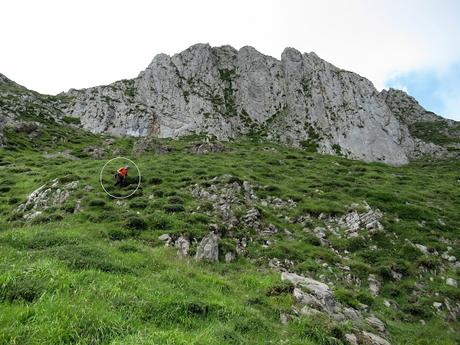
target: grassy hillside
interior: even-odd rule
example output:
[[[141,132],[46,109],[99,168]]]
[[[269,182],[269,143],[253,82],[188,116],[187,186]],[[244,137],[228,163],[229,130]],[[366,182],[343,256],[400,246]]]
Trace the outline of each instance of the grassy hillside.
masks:
[[[52,124],[45,127],[6,130],[7,145],[0,153],[0,344],[341,344],[354,327],[350,321],[334,321],[327,314],[307,316],[293,310],[297,303],[292,294],[292,288],[268,262],[273,259],[288,263],[290,271],[328,283],[338,302],[357,309],[368,310],[385,322],[388,340],[393,344],[458,344],[460,331],[457,315],[451,313],[460,299],[459,289],[446,283],[448,277],[460,281],[460,270],[449,257],[460,258],[459,236],[460,224],[460,161],[418,162],[398,168],[375,163],[370,164],[288,148],[250,138],[226,144],[224,153],[193,154],[188,151],[201,139],[195,137],[157,142],[164,153],[147,152],[138,156],[131,155],[135,139],[114,139]],[[267,236],[241,223],[231,226],[211,201],[192,196],[194,188],[212,189],[230,185],[243,186],[244,181],[250,182],[258,198],[253,204],[260,214],[261,229],[271,224],[279,231]],[[118,155],[126,156],[138,164],[142,177],[141,188],[130,198],[119,201],[106,196],[99,183],[99,172],[107,160]],[[328,246],[314,232],[319,227],[327,227],[329,219],[339,218],[347,213],[351,204],[363,205],[364,200],[373,209],[382,210],[383,231],[359,230],[359,236],[353,237],[327,231]],[[17,212],[31,192],[55,179],[63,186],[74,181],[80,181],[63,203],[51,206],[27,220],[23,217],[32,212],[31,205]],[[219,263],[196,262],[193,258],[198,242],[212,229],[221,234]],[[175,248],[165,246],[158,237],[163,234],[188,237],[192,243],[189,258],[178,258]],[[226,264],[224,254],[234,252],[237,240],[247,238],[246,253]],[[377,297],[370,293],[367,280],[372,273],[382,285]],[[279,207],[263,201],[275,198],[291,204]],[[241,202],[234,209],[237,218],[248,210]],[[427,252],[418,249],[415,244],[426,246]],[[442,304],[438,312],[432,304],[437,302]],[[136,176],[130,176],[131,183],[136,184]]]

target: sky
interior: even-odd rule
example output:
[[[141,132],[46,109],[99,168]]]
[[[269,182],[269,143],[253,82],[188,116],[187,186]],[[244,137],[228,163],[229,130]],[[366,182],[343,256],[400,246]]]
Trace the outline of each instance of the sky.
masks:
[[[293,47],[303,52],[314,52],[324,59],[341,68],[353,71],[371,80],[378,90],[391,87],[403,89],[413,96],[426,108],[448,118],[460,120],[460,0],[324,0],[320,1],[296,0],[171,0],[165,1],[121,0],[0,0],[0,72],[16,82],[41,93],[54,94],[73,88],[81,88],[106,84],[125,78],[133,78],[150,63],[157,53],[175,54],[196,43],[208,43],[214,46],[229,44],[238,49],[246,45],[253,46],[262,53],[279,58],[285,47]]]

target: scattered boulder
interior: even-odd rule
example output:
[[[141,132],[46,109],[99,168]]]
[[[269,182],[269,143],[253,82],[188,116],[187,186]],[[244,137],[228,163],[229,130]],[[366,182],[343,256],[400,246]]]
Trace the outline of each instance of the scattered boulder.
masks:
[[[168,234],[163,234],[158,237],[159,240],[165,243],[165,246],[170,246],[173,241],[172,237]]]
[[[346,234],[350,237],[358,236],[358,231],[361,229],[368,229],[371,233],[374,232],[382,231],[384,228],[380,221],[384,214],[378,209],[373,210],[364,200],[363,205],[365,212],[358,212],[359,205],[355,204],[350,205],[349,209],[349,213],[343,216],[339,217],[331,218],[330,221],[335,223],[345,230]]]
[[[371,293],[374,297],[377,296],[378,296],[381,286],[380,282],[377,280],[375,275],[374,274],[370,274],[368,278],[369,290],[370,288]]]
[[[290,281],[296,288],[294,290],[294,296],[298,302],[307,305],[329,311],[334,313],[336,305],[332,292],[327,285],[321,282],[292,273],[286,272],[281,272],[281,279]],[[309,292],[304,292],[301,288],[303,288]]]
[[[362,343],[366,344],[375,345],[391,345],[388,341],[381,337],[375,334],[364,331],[362,333],[362,339],[365,341]]]
[[[238,239],[238,241],[235,248],[237,255],[242,256],[244,256],[245,255],[247,251],[246,246],[247,248],[247,242],[246,238],[241,238],[243,239]]]
[[[358,341],[356,335],[349,333],[350,334],[345,334],[345,339],[349,345],[358,345]]]
[[[271,236],[277,233],[278,231],[278,230],[275,225],[271,224],[270,224],[262,230],[261,235],[266,236]]]
[[[280,260],[277,258],[274,258],[270,259],[268,264],[270,268],[282,272],[288,272],[293,268],[294,264],[294,262],[288,259]]]
[[[286,325],[288,324],[291,319],[291,316],[288,314],[284,313],[280,313],[280,320],[281,324]]]
[[[440,311],[442,307],[442,303],[438,302],[434,302],[433,305],[434,308],[438,311]]]
[[[213,211],[219,215],[225,223],[226,226],[230,229],[240,225],[260,231],[262,226],[262,216],[255,204],[259,202],[261,206],[274,208],[293,207],[296,205],[291,199],[286,200],[270,197],[261,201],[254,192],[254,187],[249,181],[242,181],[232,175],[224,174],[226,175],[217,176],[210,180],[205,184],[196,184],[192,187],[191,194],[195,198],[211,202]]]
[[[385,326],[382,321],[372,314],[365,319],[362,312],[351,307],[344,307],[340,302],[336,301],[332,292],[328,285],[319,281],[292,273],[286,272],[281,272],[281,279],[291,282],[294,287],[293,292],[293,297],[301,306],[300,314],[312,316],[323,313],[328,315],[335,321],[340,322],[348,320],[351,321],[355,329],[366,329],[366,324],[371,326],[384,336]],[[389,344],[386,339],[371,333],[367,333],[370,335],[364,335],[360,333],[352,334],[350,333],[347,339],[348,343],[353,344],[373,344],[378,345]],[[363,312],[369,312],[368,308],[363,306]],[[292,307],[297,310],[296,306]]]
[[[251,207],[246,213],[243,217],[242,222],[248,227],[258,230],[260,229],[261,225],[260,223],[261,215],[257,208]]]
[[[211,231],[209,234],[202,239],[197,249],[195,260],[205,261],[216,262],[218,261],[219,251],[218,246],[219,236]]]
[[[225,262],[229,263],[235,260],[235,254],[232,252],[227,252],[225,255]]]
[[[183,257],[183,258],[188,256],[188,252],[190,247],[190,243],[188,239],[182,236],[180,236],[175,242],[175,246],[177,249],[177,254],[179,257]]]
[[[75,203],[74,213],[78,213],[82,211],[81,204],[81,200],[77,200],[76,205]]]
[[[457,287],[458,285],[457,281],[455,279],[451,278],[447,278],[446,280],[446,284],[453,287]]]
[[[20,133],[27,135],[30,139],[36,138],[40,136],[40,132],[39,129],[44,126],[41,123],[33,121],[31,122],[20,121],[13,124],[12,123],[12,128],[15,132]]]
[[[430,253],[427,247],[423,245],[419,244],[415,244],[414,246],[419,249],[422,253],[426,255],[430,255]]]
[[[38,188],[29,195],[27,201],[17,207],[15,211],[19,213],[23,213],[23,218],[28,221],[43,213],[43,212],[51,207],[61,207],[65,201],[67,201],[73,191],[77,189],[79,181],[75,181],[67,183],[61,183],[59,179],[55,179],[50,182]]]
[[[366,321],[372,326],[380,332],[384,332],[385,330],[385,326],[383,322],[379,319],[373,315],[367,318],[366,317]]]

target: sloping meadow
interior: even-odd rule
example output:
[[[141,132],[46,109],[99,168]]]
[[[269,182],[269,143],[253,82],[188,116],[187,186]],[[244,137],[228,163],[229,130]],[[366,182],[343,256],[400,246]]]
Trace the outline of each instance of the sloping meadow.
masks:
[[[132,156],[133,139],[115,139],[76,132],[59,141],[44,137],[38,144],[16,133],[6,133],[9,145],[0,151],[0,306],[0,343],[13,344],[307,344],[335,344],[346,341],[346,335],[354,332],[353,322],[332,320],[327,314],[313,316],[303,315],[289,285],[281,280],[280,270],[292,272],[327,283],[341,304],[374,314],[386,324],[385,338],[395,344],[455,344],[458,340],[458,288],[450,284],[459,280],[460,165],[458,161],[421,161],[397,168],[376,163],[370,164],[288,148],[252,139],[226,143],[223,152],[190,152],[202,139],[198,137],[161,141],[169,150]],[[142,178],[141,188],[131,197],[119,200],[108,197],[99,185],[99,172],[107,160],[118,155],[132,159],[139,167]],[[199,243],[211,230],[219,235],[219,263],[199,262],[193,259]],[[347,231],[342,217],[356,214],[359,221],[369,210],[378,215],[379,227],[359,223],[356,232]],[[181,235],[190,242],[189,256],[179,258],[172,243]],[[369,275],[379,283],[379,292],[373,293],[369,287]],[[31,193],[43,186],[39,197],[28,202]],[[166,233],[172,241],[168,246],[158,238]],[[225,262],[226,253],[233,253],[234,259]]]

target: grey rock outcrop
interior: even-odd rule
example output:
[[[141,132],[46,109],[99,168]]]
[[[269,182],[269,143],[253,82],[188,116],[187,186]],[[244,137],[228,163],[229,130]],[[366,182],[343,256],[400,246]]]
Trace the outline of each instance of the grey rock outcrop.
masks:
[[[375,334],[369,332],[363,331],[362,333],[362,337],[365,342],[364,341],[365,344],[376,345],[391,345],[387,340]]]
[[[187,257],[190,246],[190,241],[186,238],[182,236],[181,236],[176,240],[175,245],[176,249],[177,247],[177,255],[180,257]]]
[[[96,133],[105,132],[122,135],[172,137],[200,133],[224,140],[255,132],[265,135],[268,139],[296,146],[308,146],[324,153],[345,155],[350,158],[383,162],[396,165],[407,163],[410,157],[425,153],[442,152],[441,148],[433,144],[428,144],[412,136],[405,122],[400,120],[400,109],[404,104],[398,103],[393,91],[379,94],[370,81],[354,73],[342,70],[323,60],[314,53],[301,53],[291,47],[285,49],[280,60],[261,54],[253,48],[247,46],[237,50],[229,46],[212,47],[207,44],[196,44],[178,54],[170,56],[160,53],[136,79],[119,81],[107,86],[102,86],[81,90],[71,90],[65,94],[73,100],[62,105],[61,109],[70,116],[79,117],[84,128]]]
[[[349,212],[345,215],[338,217],[334,217],[329,220],[330,222],[335,223],[345,230],[347,237],[353,237],[358,236],[359,229],[366,229],[372,232],[384,231],[384,227],[380,222],[384,214],[378,209],[373,209],[364,201],[361,206],[364,210],[363,211],[359,210],[360,205],[356,204],[349,205]]]
[[[369,289],[370,289],[372,295],[374,296],[378,296],[379,292],[380,292],[381,284],[376,278],[377,277],[373,274],[370,274],[368,278]]]
[[[281,272],[281,279],[289,281],[295,286],[293,294],[297,301],[308,306],[326,310],[332,313],[335,309],[336,305],[332,292],[326,284],[307,277],[300,276],[296,274],[287,272]],[[304,288],[307,292],[304,291],[300,288]]]
[[[362,312],[351,307],[346,307],[336,300],[332,291],[327,284],[316,280],[293,273],[282,271],[280,279],[289,281],[293,286],[293,296],[298,304],[301,305],[300,314],[310,316],[321,314],[326,314],[336,321],[340,322],[347,321],[353,324],[354,329],[357,333],[351,333],[346,337],[349,344],[389,344],[385,338],[386,334],[385,324],[373,314],[365,317]],[[373,328],[379,335],[363,331],[369,327]]]
[[[218,262],[219,252],[218,246],[219,236],[211,231],[209,234],[202,239],[197,249],[195,259],[197,260],[214,262]]]
[[[58,206],[62,206],[64,202],[66,202],[70,196],[77,188],[79,184],[79,181],[75,181],[67,183],[61,183],[59,179],[55,179],[50,182],[38,188],[29,195],[27,201],[17,207],[15,211],[22,214],[24,219],[28,221],[42,214],[43,212],[51,207]]]

